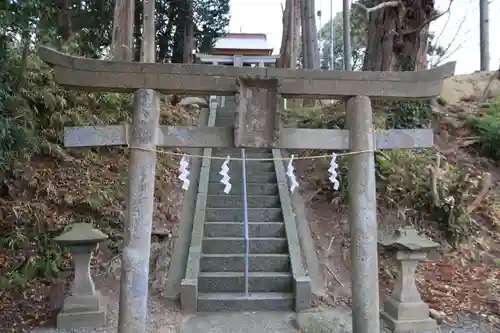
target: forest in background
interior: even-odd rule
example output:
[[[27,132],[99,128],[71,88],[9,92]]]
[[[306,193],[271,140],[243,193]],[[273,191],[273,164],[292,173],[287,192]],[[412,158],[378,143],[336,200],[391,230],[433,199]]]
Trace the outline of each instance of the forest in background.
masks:
[[[43,44],[71,54],[94,58],[111,58],[114,3],[108,0],[81,1],[73,0],[27,0],[5,2],[0,15],[0,322],[7,322],[7,315],[17,314],[25,326],[37,325],[51,317],[50,313],[42,314],[32,309],[48,309],[45,301],[37,301],[40,288],[49,288],[70,265],[70,258],[51,240],[75,221],[92,222],[111,236],[113,243],[119,244],[123,225],[123,203],[126,192],[127,152],[122,149],[101,148],[69,150],[62,146],[63,127],[131,122],[132,96],[110,93],[84,93],[62,89],[54,82],[51,70],[36,57],[37,45]],[[419,128],[433,126],[439,140],[445,140],[445,146],[455,148],[442,151],[449,169],[431,183],[429,170],[435,155],[434,150],[378,152],[376,158],[379,201],[386,207],[402,213],[401,217],[410,224],[426,227],[433,221],[430,234],[457,247],[473,238],[480,226],[497,236],[500,223],[500,206],[496,192],[491,192],[474,205],[484,186],[482,179],[487,171],[493,173],[500,156],[500,107],[494,95],[483,100],[471,97],[463,103],[474,106],[464,111],[439,98],[434,108],[431,102],[383,103],[377,106],[378,128]],[[422,61],[435,51],[430,49],[432,38],[428,31],[428,24],[439,15],[430,0],[404,0],[397,5],[362,15],[352,12],[351,32],[355,69],[392,70],[422,70]],[[229,0],[156,0],[156,62],[185,62],[187,50],[209,51],[217,37],[223,34],[229,23]],[[317,128],[342,128],[344,121],[342,103],[318,109],[316,105],[289,109],[286,120],[300,127]],[[346,194],[345,166],[341,164],[341,192],[333,191],[329,182],[321,177],[327,172],[310,175],[308,179],[317,186],[316,196],[342,203]],[[164,190],[175,178],[176,162],[166,157],[159,157],[156,200],[169,202],[169,193]],[[179,125],[192,121],[193,115],[167,105],[162,105],[162,123]],[[133,59],[139,61],[141,38],[142,2],[136,0],[134,18]],[[295,52],[298,58],[316,57],[317,61],[299,61],[305,68],[320,68],[318,40],[302,44],[315,47],[318,52]],[[463,137],[474,137],[473,143],[464,148],[453,141]],[[444,114],[455,114],[461,126],[453,128]],[[342,43],[339,39],[335,52],[336,64],[341,65]],[[298,8],[311,11],[309,0],[303,0]],[[363,3],[368,9],[384,2]],[[299,22],[309,17],[299,10]],[[319,164],[313,167],[321,171],[323,166]],[[450,196],[456,204],[449,206]],[[193,44],[186,49],[186,41]],[[119,245],[111,250],[119,252]]]

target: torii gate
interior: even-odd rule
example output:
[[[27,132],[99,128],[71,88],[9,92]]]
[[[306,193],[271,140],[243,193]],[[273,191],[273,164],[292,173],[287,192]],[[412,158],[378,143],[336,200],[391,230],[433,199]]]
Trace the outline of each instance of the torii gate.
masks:
[[[98,126],[65,128],[64,141],[66,147],[76,147],[128,145],[131,149],[129,168],[129,191],[122,266],[119,331],[132,333],[145,332],[147,309],[149,250],[153,211],[153,197],[156,159],[155,147],[219,148],[233,147],[244,148],[309,149],[349,150],[358,153],[350,155],[348,168],[349,220],[351,230],[353,329],[355,333],[379,333],[379,310],[376,199],[374,149],[433,147],[433,134],[431,129],[374,131],[370,98],[387,99],[414,99],[435,97],[440,94],[443,79],[454,74],[455,62],[423,72],[329,72],[267,68],[240,68],[217,66],[154,63],[154,27],[152,23],[144,28],[143,49],[143,63],[95,60],[69,56],[41,46],[38,54],[47,63],[54,66],[56,83],[68,88],[94,91],[135,92],[133,122],[130,132],[125,125]],[[185,127],[159,126],[159,105],[156,91],[167,94],[222,95],[252,93],[252,99],[238,99],[238,127]],[[347,130],[281,128],[278,105],[281,98],[341,99],[347,101]]]

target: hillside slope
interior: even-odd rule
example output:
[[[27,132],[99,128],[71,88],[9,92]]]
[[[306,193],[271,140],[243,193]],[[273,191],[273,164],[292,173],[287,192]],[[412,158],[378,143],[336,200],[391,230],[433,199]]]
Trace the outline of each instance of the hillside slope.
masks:
[[[489,92],[484,95],[481,89],[469,89],[487,85],[493,73],[479,75],[475,73],[468,78],[450,79],[453,84],[446,83],[444,95],[459,98],[454,104],[449,103],[442,97],[430,103],[380,103],[375,105],[375,124],[379,129],[398,128],[418,128],[432,126],[435,134],[435,147],[431,149],[397,150],[378,151],[375,155],[377,183],[379,234],[390,234],[398,227],[410,225],[441,244],[440,248],[419,265],[416,283],[438,319],[451,321],[463,314],[479,315],[495,325],[500,324],[500,204],[500,170],[497,165],[500,160],[500,102]],[[347,173],[346,158],[338,157],[341,190],[333,191],[328,175],[329,160],[297,160],[296,167],[301,186],[300,190],[307,206],[307,213],[328,294],[315,300],[317,306],[350,305],[351,283],[350,233],[347,217]],[[309,128],[344,128],[344,106],[340,103],[316,108],[292,108],[286,113],[288,125]],[[380,292],[390,292],[393,286],[396,270],[387,254],[382,251],[380,255]],[[327,152],[306,150],[293,152],[296,156],[321,155]],[[463,88],[457,82],[465,82]]]
[[[110,236],[110,241],[100,247],[93,259],[93,266],[104,268],[120,264],[115,262],[121,248],[128,167],[128,150],[122,147],[108,148],[65,149],[62,144],[63,126],[72,126],[98,124],[117,124],[130,121],[132,110],[132,96],[107,93],[83,93],[61,89],[53,80],[51,71],[35,56],[30,56],[22,85],[16,91],[14,82],[18,72],[19,54],[13,53],[3,75],[0,88],[0,106],[3,111],[0,115],[0,312],[1,332],[12,332],[21,331],[53,320],[55,311],[63,296],[65,283],[71,272],[71,258],[51,240],[73,222],[90,222]],[[174,181],[178,162],[176,157],[159,153],[157,163],[155,196],[156,202],[154,233],[153,242],[163,242],[167,245],[152,244],[154,252],[166,246],[168,253],[180,212],[182,193]],[[189,125],[197,120],[198,109],[161,104],[161,124]],[[153,252],[152,262],[157,258]],[[152,275],[160,280],[164,277]]]

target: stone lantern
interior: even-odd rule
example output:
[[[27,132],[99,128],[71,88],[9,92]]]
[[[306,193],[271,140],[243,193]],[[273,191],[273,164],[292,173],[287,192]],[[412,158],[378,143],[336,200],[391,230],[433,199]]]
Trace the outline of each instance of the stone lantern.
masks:
[[[64,301],[63,306],[57,317],[57,328],[64,328],[97,327],[106,325],[107,309],[107,303],[105,299],[95,287],[90,270],[90,263],[92,252],[96,247],[98,243],[105,240],[109,237],[100,231],[93,228],[91,224],[85,223],[77,223],[72,226],[70,231],[66,232],[55,238],[55,241],[68,249],[72,256],[75,271],[70,294]]]
[[[391,236],[378,241],[380,245],[393,252],[397,264],[398,272],[392,294],[387,296],[384,302],[381,316],[386,322],[389,328],[395,332],[420,331],[434,331],[437,326],[436,321],[429,317],[429,307],[422,299],[415,282],[415,273],[418,261],[426,259],[428,251],[437,248],[439,244],[418,235],[415,229],[407,227],[408,228],[399,229]]]

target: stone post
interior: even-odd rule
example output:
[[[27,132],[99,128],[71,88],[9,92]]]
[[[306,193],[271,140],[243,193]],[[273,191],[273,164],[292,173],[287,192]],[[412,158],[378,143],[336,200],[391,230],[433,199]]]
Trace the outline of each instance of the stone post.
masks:
[[[346,124],[349,130],[349,148],[351,152],[363,152],[350,155],[348,159],[348,196],[350,233],[352,241],[351,246],[352,274],[351,280],[352,284],[353,333],[379,333],[380,326],[379,305],[377,238],[376,193],[374,151],[375,145],[373,123],[373,113],[370,98],[366,96],[355,96],[347,100],[346,119]]]
[[[106,240],[108,236],[98,230],[92,228],[92,225],[87,223],[75,223],[70,231],[66,232],[55,238],[55,241],[68,249],[72,256],[75,271],[70,294],[64,301],[63,307],[57,317],[57,328],[64,329],[87,327],[99,327],[106,325],[107,309],[107,303],[104,297],[96,289],[90,273],[90,263],[92,251],[94,250],[99,242]]]
[[[243,59],[241,55],[239,55],[235,54],[233,57],[233,66],[236,67],[243,67]]]
[[[433,331],[436,329],[436,322],[429,315],[429,307],[422,299],[415,282],[415,273],[418,262],[425,259],[428,251],[437,248],[438,244],[419,235],[415,229],[408,227],[406,228],[397,230],[393,235],[385,239],[379,241],[379,244],[393,252],[397,265],[398,271],[394,287],[392,293],[386,297],[381,315],[390,329],[396,332],[411,332]]]

